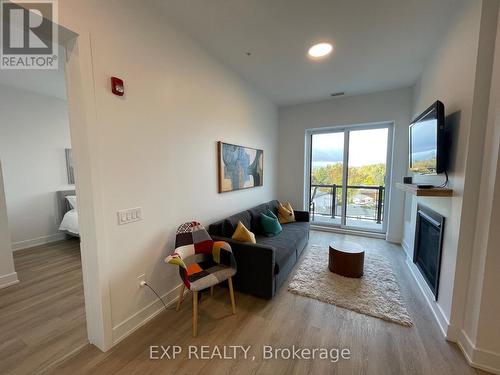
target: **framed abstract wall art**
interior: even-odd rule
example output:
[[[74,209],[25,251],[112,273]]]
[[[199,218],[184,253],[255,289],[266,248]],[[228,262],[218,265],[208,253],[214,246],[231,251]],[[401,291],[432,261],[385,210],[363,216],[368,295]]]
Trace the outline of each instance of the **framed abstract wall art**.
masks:
[[[74,166],[72,153],[72,149],[70,148],[66,148],[65,151],[66,161],[68,184],[73,185],[75,184],[74,170]]]
[[[218,189],[220,193],[256,187],[263,185],[263,150],[256,149],[222,142],[217,142],[218,158]]]

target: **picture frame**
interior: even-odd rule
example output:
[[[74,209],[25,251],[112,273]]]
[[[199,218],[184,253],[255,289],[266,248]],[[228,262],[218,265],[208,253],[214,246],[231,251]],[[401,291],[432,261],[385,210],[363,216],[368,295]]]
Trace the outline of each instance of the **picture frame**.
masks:
[[[70,148],[66,148],[65,150],[66,162],[67,172],[68,184],[71,185],[75,185],[74,168],[72,153],[72,149]]]
[[[217,146],[218,170],[218,192],[223,193],[263,186],[264,150],[218,141]]]

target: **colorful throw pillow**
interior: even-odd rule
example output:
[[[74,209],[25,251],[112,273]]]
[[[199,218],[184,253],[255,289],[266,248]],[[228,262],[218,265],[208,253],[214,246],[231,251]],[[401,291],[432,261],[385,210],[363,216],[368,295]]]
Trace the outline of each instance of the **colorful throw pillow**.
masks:
[[[256,243],[255,235],[244,226],[240,220],[237,225],[237,227],[231,238],[238,241],[243,242]]]
[[[286,202],[287,203],[280,203],[278,208],[278,212],[279,222],[282,224],[286,223],[295,222],[295,218],[294,211],[290,203]]]
[[[262,213],[260,219],[261,224],[263,228],[265,235],[270,237],[278,234],[281,233],[282,229],[278,219],[276,217],[272,217]]]

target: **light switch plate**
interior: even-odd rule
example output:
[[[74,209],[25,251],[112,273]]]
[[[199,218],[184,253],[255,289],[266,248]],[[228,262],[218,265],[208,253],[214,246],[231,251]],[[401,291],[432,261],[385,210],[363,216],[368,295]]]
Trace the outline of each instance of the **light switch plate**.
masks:
[[[121,210],[117,212],[118,220],[118,224],[121,225],[142,220],[142,208],[140,207],[135,207],[137,208],[133,208]]]

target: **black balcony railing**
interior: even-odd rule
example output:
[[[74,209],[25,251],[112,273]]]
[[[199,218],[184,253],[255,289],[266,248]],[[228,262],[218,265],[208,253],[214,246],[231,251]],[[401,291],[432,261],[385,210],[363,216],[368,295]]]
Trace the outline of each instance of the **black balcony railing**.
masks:
[[[347,185],[347,194],[346,218],[375,221],[378,224],[382,223],[384,212],[384,198],[385,190],[384,186]],[[315,220],[315,215],[317,214],[323,217],[328,216],[334,219],[341,216],[343,189],[342,185],[318,184],[311,184],[310,209],[313,221]]]

